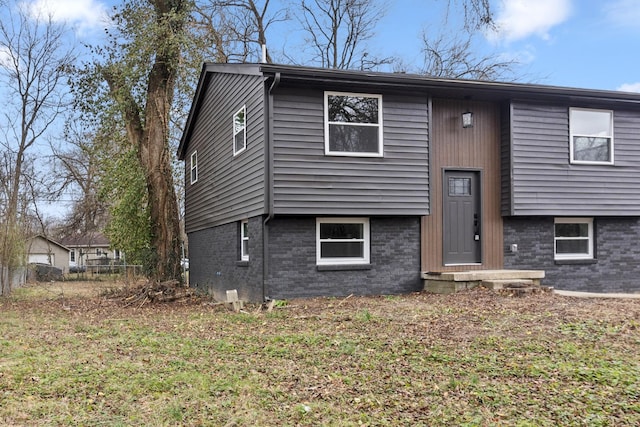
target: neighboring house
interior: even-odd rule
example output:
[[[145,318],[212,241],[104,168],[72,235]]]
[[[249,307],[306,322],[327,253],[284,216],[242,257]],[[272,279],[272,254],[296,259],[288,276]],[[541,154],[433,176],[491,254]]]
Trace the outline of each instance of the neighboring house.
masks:
[[[27,259],[29,264],[46,264],[60,269],[63,274],[69,271],[69,266],[68,262],[70,249],[64,245],[42,235],[37,235],[27,240]]]
[[[545,269],[545,284],[563,289],[612,292],[640,291],[640,100],[639,94],[508,83],[438,79],[406,74],[361,72],[263,64],[205,64],[177,155],[186,162],[186,226],[190,251],[190,283],[223,298],[225,290],[236,289],[244,300],[332,295],[400,293],[421,290],[423,272],[505,269]]]
[[[107,237],[101,232],[89,232],[85,233],[80,233],[65,238],[61,241],[70,249],[68,260],[68,267],[73,271],[83,271],[88,266],[105,265],[109,265],[115,262],[119,262],[121,258],[121,252],[110,248],[110,243]]]

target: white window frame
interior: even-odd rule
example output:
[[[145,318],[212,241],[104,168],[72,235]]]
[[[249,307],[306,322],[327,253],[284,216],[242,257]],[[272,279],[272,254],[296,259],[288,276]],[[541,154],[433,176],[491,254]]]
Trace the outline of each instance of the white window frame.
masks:
[[[383,133],[383,112],[382,95],[378,94],[343,92],[325,91],[324,96],[324,123],[325,155],[338,156],[365,157],[383,157],[384,150]],[[374,98],[378,100],[378,124],[364,123],[355,123],[335,122],[329,121],[328,96],[344,96],[370,98]],[[330,135],[329,130],[331,124],[340,125],[359,126],[378,127],[378,152],[357,152],[335,151],[330,151]]]
[[[607,165],[613,165],[615,156],[614,151],[614,114],[613,110],[594,109],[584,108],[575,108],[573,107],[569,109],[570,144],[570,164],[584,164]],[[609,161],[588,161],[576,159],[574,157],[574,137],[592,137],[609,138],[610,142],[609,150]],[[588,112],[608,114],[610,118],[610,134],[605,136],[601,135],[591,135],[578,133],[574,132],[574,128],[572,122],[572,116],[574,111],[583,111]]]
[[[594,258],[594,239],[593,218],[554,218],[554,260],[586,260]],[[560,237],[556,236],[555,228],[555,224],[588,224],[588,237]],[[556,250],[557,247],[556,242],[560,240],[588,240],[588,253],[586,254],[578,253],[558,254]]]
[[[190,183],[193,184],[197,182],[198,178],[198,169],[197,154],[197,150],[191,154],[190,159]]]
[[[240,259],[243,261],[249,261],[249,257],[248,248],[249,244],[248,227],[248,220],[241,220],[240,223]],[[247,242],[247,249],[245,253],[245,242]],[[245,234],[245,224],[247,231]]]
[[[316,218],[316,265],[345,265],[366,264],[370,264],[370,227],[369,218],[344,218],[327,217],[323,218]],[[353,224],[363,224],[363,239],[320,239],[320,225],[325,223],[331,223],[340,224],[344,223]],[[321,247],[323,242],[350,242],[359,241],[363,242],[363,257],[327,257],[323,258],[321,255]]]
[[[72,263],[76,263],[76,253],[75,249],[71,249],[69,253],[70,257],[70,262]]]
[[[247,121],[246,105],[243,105],[239,110],[234,113],[232,122],[233,144],[233,155],[235,156],[245,151],[247,147],[247,137],[246,133]],[[242,112],[244,115],[244,123],[242,129],[236,129],[236,117]],[[236,135],[240,134],[242,131],[243,144],[241,149],[237,150],[236,143]]]

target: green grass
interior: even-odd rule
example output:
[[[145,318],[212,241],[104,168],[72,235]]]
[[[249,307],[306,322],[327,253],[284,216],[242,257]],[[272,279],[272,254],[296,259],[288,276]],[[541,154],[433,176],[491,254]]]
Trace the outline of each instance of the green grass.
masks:
[[[556,426],[640,426],[640,301],[605,301],[568,299],[549,295],[509,298],[479,291],[450,296],[416,295],[374,298],[291,300],[267,313],[249,305],[241,314],[200,302],[126,308],[105,299],[65,295],[65,300],[28,288],[0,301],[0,425],[274,425],[321,425],[350,426],[365,425]]]

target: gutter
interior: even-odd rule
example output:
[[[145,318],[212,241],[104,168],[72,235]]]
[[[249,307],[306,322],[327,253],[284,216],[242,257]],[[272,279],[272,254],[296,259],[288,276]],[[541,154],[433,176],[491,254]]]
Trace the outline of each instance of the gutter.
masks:
[[[393,90],[426,91],[433,95],[450,97],[455,96],[461,97],[472,96],[476,100],[504,101],[516,98],[573,102],[613,103],[623,105],[640,106],[640,95],[635,93],[595,89],[590,89],[512,82],[438,78],[414,74],[326,69],[307,67],[270,64],[260,64],[260,70],[264,73],[282,73],[282,80],[291,84],[306,85],[312,83],[322,85],[332,85],[341,84],[354,87],[361,85],[384,88]]]
[[[274,190],[273,185],[274,181],[273,172],[273,98],[273,91],[279,86],[281,78],[280,72],[276,72],[274,76],[273,81],[267,92],[267,110],[265,148],[265,195],[267,211],[267,215],[263,221],[263,267],[262,290],[262,298],[264,302],[270,299],[267,295],[267,283],[269,271],[269,222],[274,218]]]

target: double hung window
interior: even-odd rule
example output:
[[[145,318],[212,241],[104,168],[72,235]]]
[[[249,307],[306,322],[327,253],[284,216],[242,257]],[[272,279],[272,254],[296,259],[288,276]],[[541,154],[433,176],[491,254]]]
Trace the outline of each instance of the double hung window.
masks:
[[[246,149],[247,144],[246,131],[246,106],[243,106],[234,114],[233,119],[233,150],[234,156],[242,152]]]
[[[195,151],[191,154],[190,161],[190,183],[193,184],[198,181],[198,170],[197,155],[197,151]]]
[[[593,259],[593,218],[556,218],[554,228],[555,228],[554,239],[554,252],[556,260],[564,260]]]
[[[248,220],[242,220],[240,223],[240,259],[243,261],[249,261],[249,241],[248,224]]]
[[[370,261],[370,242],[369,219],[365,218],[319,218],[316,220],[317,226],[316,251],[318,265],[359,264],[368,264]]]
[[[599,110],[575,108],[570,108],[570,141],[571,163],[613,164],[614,158],[613,117],[613,112],[609,110]]]
[[[332,92],[325,92],[325,155],[331,155],[379,157],[383,155],[382,102],[382,96],[378,95]]]

